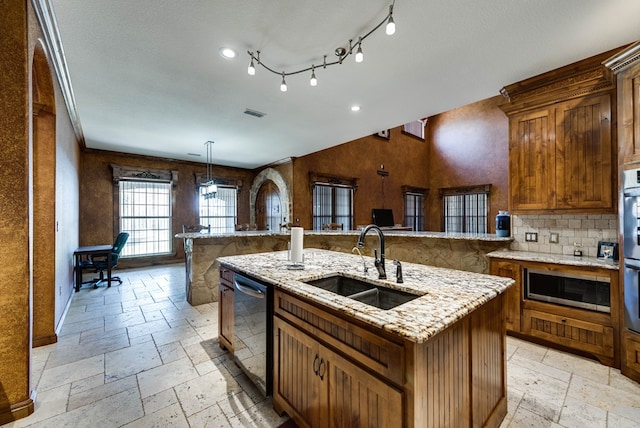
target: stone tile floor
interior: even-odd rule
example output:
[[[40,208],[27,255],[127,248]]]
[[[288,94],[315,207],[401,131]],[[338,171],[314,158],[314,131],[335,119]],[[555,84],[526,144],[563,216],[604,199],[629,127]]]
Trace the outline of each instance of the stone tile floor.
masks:
[[[263,397],[218,345],[217,338],[218,307],[216,302],[193,307],[184,300],[184,265],[179,265],[123,270],[117,272],[124,282],[110,287],[84,288],[74,296],[58,338],[58,343],[34,349],[32,356],[32,383],[37,392],[35,412],[27,418],[3,426],[11,427],[276,427],[288,419],[278,416],[272,409],[270,400]],[[508,390],[509,412],[502,427],[640,427],[640,385],[621,375],[619,371],[592,361],[509,337],[508,342]]]

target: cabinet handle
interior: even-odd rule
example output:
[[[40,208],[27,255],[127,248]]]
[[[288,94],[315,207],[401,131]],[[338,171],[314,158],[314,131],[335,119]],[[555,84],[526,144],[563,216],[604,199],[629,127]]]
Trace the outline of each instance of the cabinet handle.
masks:
[[[566,319],[563,318],[561,321],[562,323],[566,323]]]
[[[318,375],[322,381],[325,373],[325,363],[323,357],[322,359],[321,357],[320,362],[318,369]]]
[[[318,368],[316,368],[316,363],[318,362],[318,358],[319,358],[318,354],[316,354],[313,363],[313,367],[312,367],[315,374],[318,375],[319,373],[320,364],[318,364]]]

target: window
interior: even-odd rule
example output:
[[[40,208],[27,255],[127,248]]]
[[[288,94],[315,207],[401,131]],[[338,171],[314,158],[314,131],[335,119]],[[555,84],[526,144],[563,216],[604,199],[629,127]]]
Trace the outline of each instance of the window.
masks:
[[[448,232],[473,233],[486,233],[488,228],[489,197],[490,185],[472,187],[440,189],[440,193],[443,200],[443,231]]]
[[[425,196],[421,193],[404,192],[405,208],[404,210],[405,216],[404,226],[411,227],[413,231],[420,231],[424,230],[424,202]]]
[[[225,187],[217,186],[216,198],[206,199],[203,194],[204,187],[200,185],[199,198],[199,224],[204,225],[210,225],[211,233],[225,233],[234,231],[237,220],[237,189],[233,187]]]
[[[313,226],[314,230],[321,230],[323,224],[336,223],[343,225],[343,230],[353,229],[353,196],[357,188],[358,178],[331,176],[314,172],[310,172],[309,177],[313,190],[313,198],[312,202],[313,210]]]
[[[120,231],[129,233],[129,238],[121,253],[123,257],[147,256],[171,253],[172,249],[172,241],[171,182],[135,180],[121,180],[119,182],[119,201]]]
[[[323,224],[334,223],[342,224],[344,230],[352,229],[353,215],[353,193],[354,189],[352,187],[337,185],[316,183],[313,192],[313,226],[314,230],[321,230]]]
[[[402,133],[414,136],[418,138],[423,141],[425,140],[424,130],[426,123],[426,119],[422,120],[418,120],[407,123],[403,125]]]

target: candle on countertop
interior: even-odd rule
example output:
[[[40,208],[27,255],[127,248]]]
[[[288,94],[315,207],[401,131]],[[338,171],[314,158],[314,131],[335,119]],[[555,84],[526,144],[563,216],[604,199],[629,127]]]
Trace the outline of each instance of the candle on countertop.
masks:
[[[301,227],[291,227],[291,262],[295,264],[301,264],[303,261],[303,233],[304,229]]]

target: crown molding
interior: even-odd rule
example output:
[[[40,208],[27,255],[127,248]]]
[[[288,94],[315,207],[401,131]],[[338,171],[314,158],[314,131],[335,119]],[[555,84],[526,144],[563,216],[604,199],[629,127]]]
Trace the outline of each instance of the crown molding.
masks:
[[[504,87],[499,91],[507,101],[499,106],[503,111],[509,115],[535,108],[587,95],[612,91],[616,89],[615,79],[611,78],[609,70],[603,65],[603,61],[620,52],[621,48],[617,48],[591,57],[539,75],[524,80]]]
[[[56,18],[51,0],[31,0],[44,37],[44,42],[47,49],[49,58],[53,66],[64,100],[76,138],[82,150],[86,148],[85,140],[78,113],[69,73],[59,32]]]
[[[616,74],[624,70],[636,62],[640,60],[640,41],[637,41],[624,50],[613,56],[604,61],[602,64],[613,73]]]

